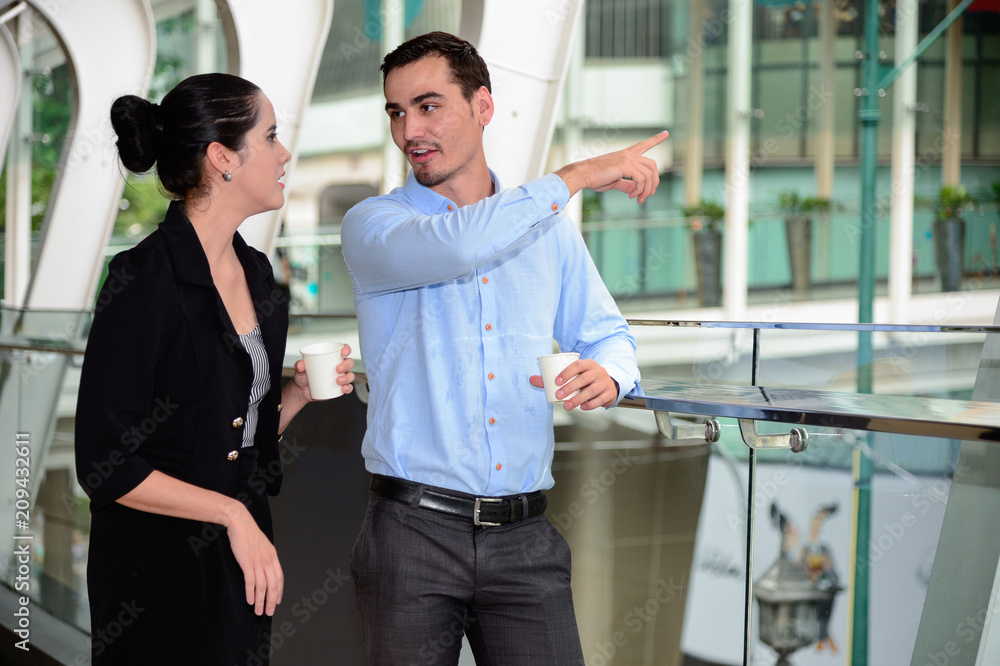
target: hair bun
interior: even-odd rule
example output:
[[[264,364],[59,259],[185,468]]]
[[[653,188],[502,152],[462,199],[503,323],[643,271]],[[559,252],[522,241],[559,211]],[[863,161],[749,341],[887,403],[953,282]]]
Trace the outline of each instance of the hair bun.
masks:
[[[117,98],[113,104],[111,110],[111,122],[117,136],[117,147],[122,164],[129,170],[135,173],[141,173],[149,170],[154,165],[160,154],[163,132],[162,119],[159,106],[133,94]]]

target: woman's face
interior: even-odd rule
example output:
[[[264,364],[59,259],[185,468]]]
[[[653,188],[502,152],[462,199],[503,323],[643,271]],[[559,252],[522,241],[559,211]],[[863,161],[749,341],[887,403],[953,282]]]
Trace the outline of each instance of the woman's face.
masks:
[[[238,187],[243,195],[249,209],[247,216],[266,211],[278,209],[284,205],[284,184],[280,180],[285,174],[285,165],[291,160],[291,154],[277,138],[276,117],[272,103],[262,93],[259,97],[260,111],[258,121],[246,136],[244,149],[239,153],[241,160],[232,172],[232,181],[225,185]]]

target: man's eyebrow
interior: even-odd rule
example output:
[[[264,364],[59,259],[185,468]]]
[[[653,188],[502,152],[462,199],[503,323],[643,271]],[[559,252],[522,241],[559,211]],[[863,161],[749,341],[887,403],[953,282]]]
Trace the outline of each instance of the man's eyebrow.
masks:
[[[420,103],[429,99],[444,99],[444,95],[439,93],[433,92],[428,92],[413,98],[411,103],[415,105],[420,104]]]
[[[427,92],[413,98],[410,102],[411,105],[417,105],[429,99],[440,100],[445,98],[444,94],[433,92]],[[402,106],[398,103],[394,102],[387,102],[385,105],[385,111],[394,110],[402,110]]]

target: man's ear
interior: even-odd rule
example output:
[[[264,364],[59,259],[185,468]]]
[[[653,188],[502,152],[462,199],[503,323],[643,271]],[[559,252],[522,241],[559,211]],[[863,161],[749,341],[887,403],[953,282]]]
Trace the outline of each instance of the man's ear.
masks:
[[[218,142],[213,142],[209,144],[206,153],[206,157],[209,167],[220,175],[228,171],[232,172],[238,164],[235,152]]]
[[[472,102],[472,107],[476,115],[480,125],[484,127],[489,124],[493,116],[495,109],[492,97],[488,89],[483,85],[474,95]]]

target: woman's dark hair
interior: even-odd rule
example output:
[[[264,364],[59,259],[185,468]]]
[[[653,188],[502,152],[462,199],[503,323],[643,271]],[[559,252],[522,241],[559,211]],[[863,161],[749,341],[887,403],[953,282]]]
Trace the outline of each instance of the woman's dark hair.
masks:
[[[472,44],[467,41],[448,33],[439,31],[429,33],[410,39],[385,56],[380,68],[383,74],[383,83],[392,69],[411,64],[425,57],[436,56],[445,58],[449,65],[454,83],[460,87],[466,100],[470,101],[475,93],[481,87],[486,87],[488,91],[492,92],[489,72],[486,63]]]
[[[117,135],[117,147],[122,164],[133,173],[147,172],[155,164],[160,182],[167,192],[179,198],[198,193],[203,186],[204,158],[209,145],[215,141],[238,153],[244,148],[246,135],[256,125],[259,116],[261,90],[254,84],[234,75],[214,73],[189,77],[172,89],[158,105],[140,97],[129,95],[118,98],[111,107],[111,123]]]

